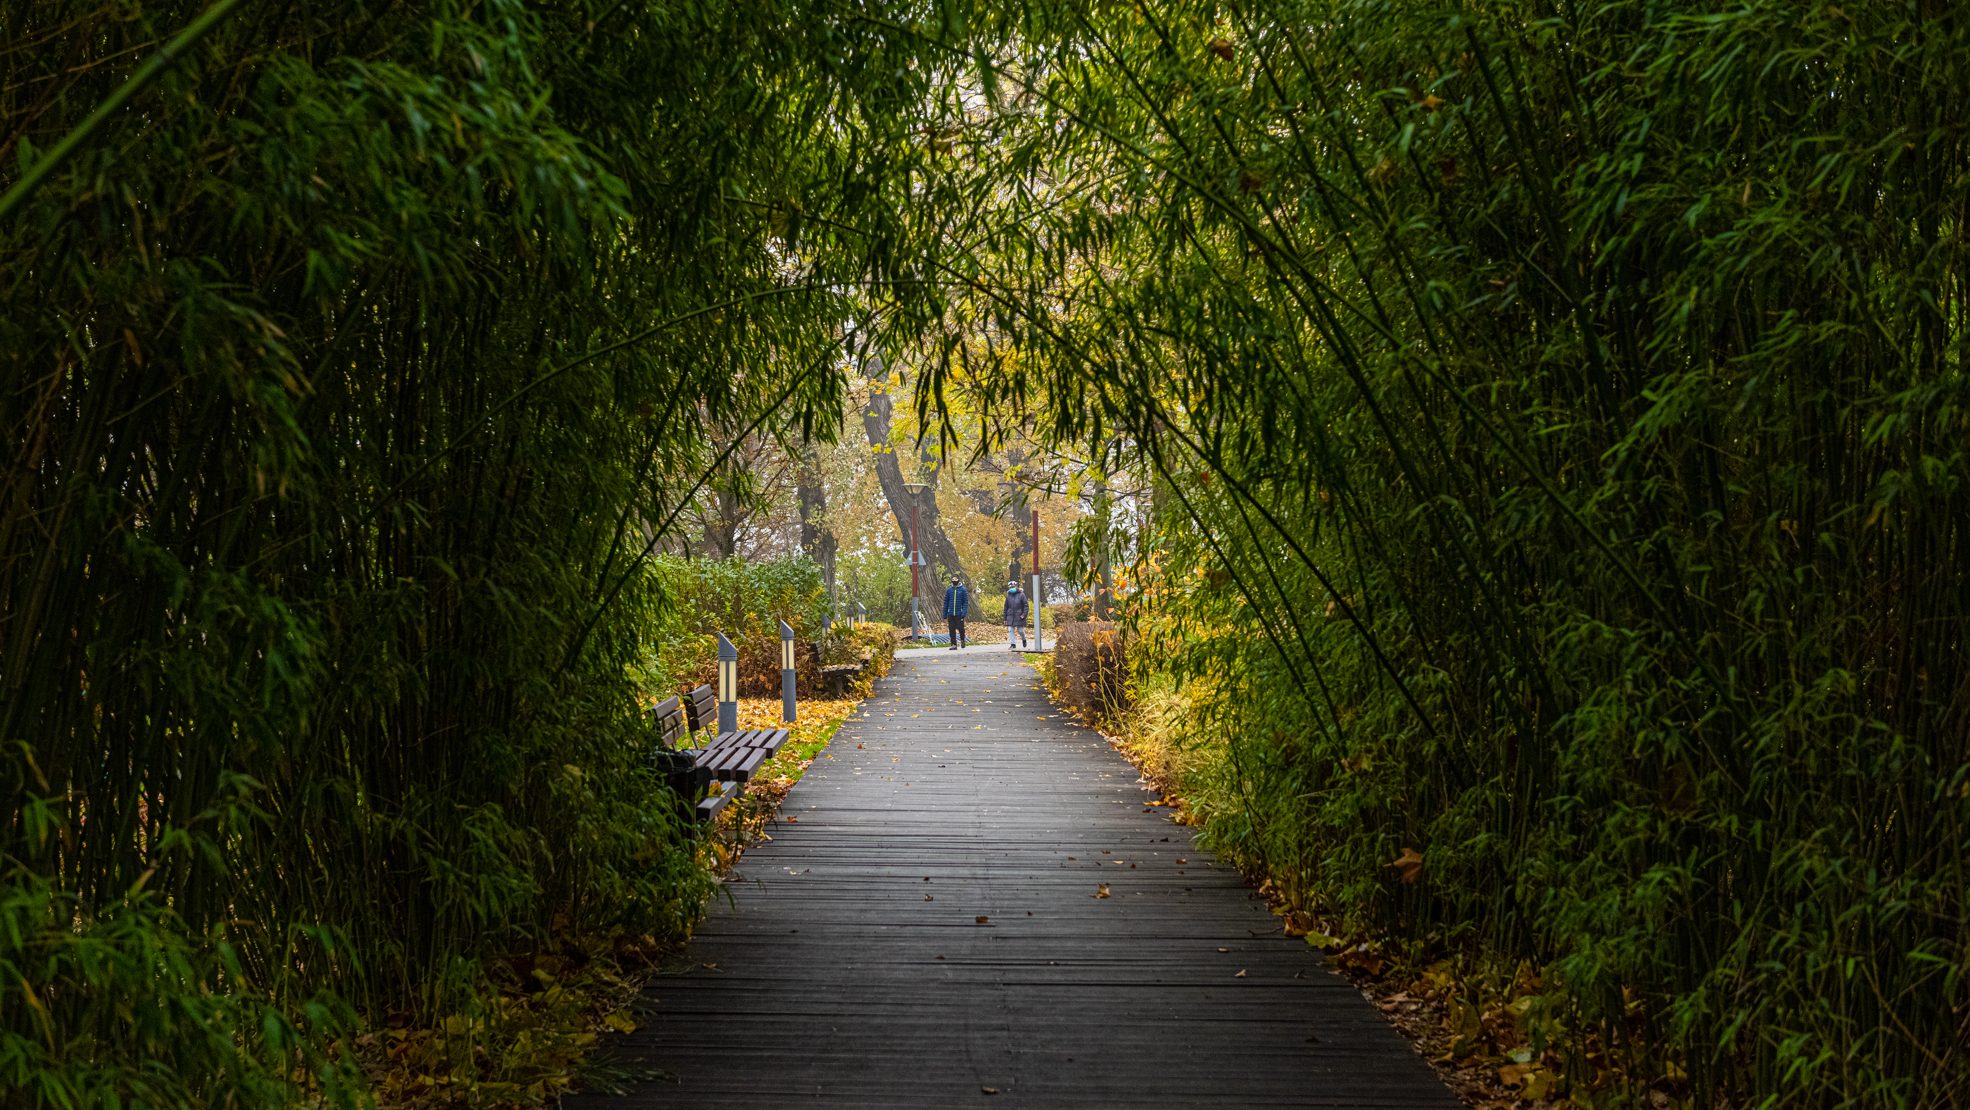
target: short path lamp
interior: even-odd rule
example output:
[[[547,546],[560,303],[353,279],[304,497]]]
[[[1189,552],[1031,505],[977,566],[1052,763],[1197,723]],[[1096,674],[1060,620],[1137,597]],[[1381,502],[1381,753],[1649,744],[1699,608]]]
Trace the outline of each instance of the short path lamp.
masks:
[[[795,650],[794,631],[783,619],[779,622],[781,638],[781,668],[783,703],[783,722],[790,723],[795,721],[797,715],[795,673]]]
[[[737,649],[722,632],[717,632],[718,680],[718,729],[721,734],[736,731],[737,725]]]

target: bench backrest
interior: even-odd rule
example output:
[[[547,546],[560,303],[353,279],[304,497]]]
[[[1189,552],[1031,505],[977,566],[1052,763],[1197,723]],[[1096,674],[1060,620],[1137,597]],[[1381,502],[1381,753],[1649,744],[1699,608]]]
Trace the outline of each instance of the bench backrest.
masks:
[[[690,729],[695,733],[717,732],[716,693],[710,685],[700,685],[686,695],[685,704]]]
[[[678,697],[672,697],[652,708],[649,712],[662,747],[667,750],[675,750],[686,735],[686,721]]]

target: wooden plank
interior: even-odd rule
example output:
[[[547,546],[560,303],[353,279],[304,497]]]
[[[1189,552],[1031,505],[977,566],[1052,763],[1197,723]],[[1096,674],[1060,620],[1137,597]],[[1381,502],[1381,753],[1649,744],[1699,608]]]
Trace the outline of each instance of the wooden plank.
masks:
[[[709,685],[700,685],[688,693],[683,700],[687,716],[689,730],[694,734],[703,735],[716,731],[716,693]]]
[[[701,822],[710,822],[736,796],[738,789],[722,783],[715,783],[712,788],[715,792],[697,802],[694,811],[696,819]]]
[[[649,988],[639,1031],[618,1041],[619,1068],[674,1074],[623,1097],[578,1096],[564,1105],[587,1107],[757,1107],[785,1102],[838,1107],[935,1107],[977,1101],[1023,1107],[1268,1107],[1453,1108],[1458,1103],[1366,1000],[1301,941],[1286,936],[1239,874],[1199,850],[1102,738],[1065,721],[1036,688],[1034,675],[1002,649],[908,653],[792,792],[768,842],[751,848],[674,971]]]
[[[735,753],[736,758],[727,769],[727,773],[737,782],[746,782],[757,769],[770,755],[765,749],[748,748]]]

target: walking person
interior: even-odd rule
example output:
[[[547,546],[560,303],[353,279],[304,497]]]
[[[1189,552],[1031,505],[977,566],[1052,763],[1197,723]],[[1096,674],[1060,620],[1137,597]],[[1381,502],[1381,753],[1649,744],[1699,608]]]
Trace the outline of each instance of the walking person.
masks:
[[[1017,581],[1009,582],[1005,601],[1004,616],[1008,631],[1009,650],[1017,650],[1028,645],[1027,620],[1030,612],[1028,598],[1021,590]]]
[[[951,650],[957,650],[965,645],[966,635],[965,621],[968,615],[969,601],[968,591],[957,574],[953,574],[944,598],[944,614],[949,624]]]

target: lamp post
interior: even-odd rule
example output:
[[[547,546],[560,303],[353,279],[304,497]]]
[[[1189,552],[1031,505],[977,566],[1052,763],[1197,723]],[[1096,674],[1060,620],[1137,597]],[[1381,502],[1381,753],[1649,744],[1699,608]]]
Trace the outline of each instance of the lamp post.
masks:
[[[922,561],[919,543],[919,508],[922,494],[928,487],[926,483],[906,483],[905,487],[911,496],[911,517],[909,561],[911,569],[912,587],[911,638],[920,638],[922,634],[922,623],[920,609],[919,567]]]
[[[736,731],[737,725],[737,654],[736,647],[721,632],[717,632],[718,682],[717,727],[720,734]]]
[[[783,708],[783,722],[793,723],[797,716],[796,693],[795,648],[794,630],[782,619],[780,623]]]
[[[1035,509],[1031,513],[1032,533],[1032,592],[1029,602],[1031,615],[1034,649],[1039,652],[1044,650],[1040,620],[1040,592],[1041,584],[1039,539],[1040,523],[1039,511]]]

